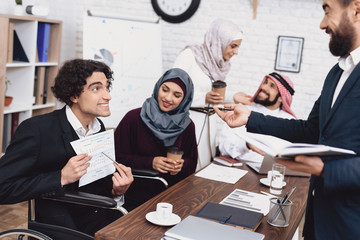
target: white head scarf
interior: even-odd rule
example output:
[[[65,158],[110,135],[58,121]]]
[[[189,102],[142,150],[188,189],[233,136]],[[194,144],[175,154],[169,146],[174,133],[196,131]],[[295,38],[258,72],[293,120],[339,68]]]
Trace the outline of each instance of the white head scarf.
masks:
[[[223,53],[226,48],[232,41],[242,39],[242,35],[243,33],[237,25],[230,21],[222,19],[218,19],[213,21],[210,28],[205,35],[204,42],[202,45],[189,45],[184,48],[190,48],[193,52],[195,56],[196,61],[204,73],[213,81],[219,80],[224,81],[226,76],[229,71],[231,66],[230,62],[223,59]]]

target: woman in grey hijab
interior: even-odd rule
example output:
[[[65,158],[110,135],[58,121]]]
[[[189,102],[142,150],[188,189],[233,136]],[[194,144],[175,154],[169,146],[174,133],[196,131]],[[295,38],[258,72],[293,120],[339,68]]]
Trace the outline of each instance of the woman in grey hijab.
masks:
[[[192,102],[194,90],[192,80],[186,72],[180,69],[175,68],[165,72],[155,85],[152,96],[146,100],[141,108],[135,109],[128,112],[121,121],[115,131],[115,144],[116,160],[121,163],[132,168],[149,169],[153,169],[157,171],[172,185],[186,177],[195,171],[198,155],[197,146],[195,136],[195,127],[189,116],[189,110]],[[136,179],[126,193],[126,208],[131,209],[144,202],[162,191],[161,186],[154,185],[145,180]],[[181,158],[173,160],[167,157],[167,152],[170,147],[175,148],[183,153]]]
[[[194,98],[192,106],[195,110],[190,111],[191,118],[194,122],[196,127],[196,135],[199,151],[199,163],[196,169],[201,169],[210,163],[211,158],[215,156],[216,124],[216,118],[197,111],[209,104],[215,105],[224,103],[224,98],[218,93],[212,90],[212,83],[217,80],[224,81],[231,67],[230,60],[233,56],[238,54],[239,47],[242,41],[243,33],[241,29],[236,24],[231,21],[222,19],[216,19],[211,25],[205,35],[203,44],[197,45],[187,45],[175,60],[174,67],[184,69],[194,81]],[[233,100],[228,87],[225,96],[227,103]]]

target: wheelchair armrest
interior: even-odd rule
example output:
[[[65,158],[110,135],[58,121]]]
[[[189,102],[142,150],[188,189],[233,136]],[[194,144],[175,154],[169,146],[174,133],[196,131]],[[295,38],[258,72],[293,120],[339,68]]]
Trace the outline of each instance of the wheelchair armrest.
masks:
[[[156,177],[160,175],[158,171],[151,169],[133,169],[132,167],[132,174],[134,175],[143,176]]]
[[[46,199],[50,199],[52,200],[71,203],[90,206],[102,208],[116,208],[117,204],[117,202],[113,199],[108,197],[82,192],[65,192],[64,195],[60,196],[50,197],[46,197]]]
[[[143,178],[156,180],[161,181],[164,185],[166,189],[168,187],[168,183],[164,178],[160,177],[160,173],[158,171],[151,169],[133,169],[132,167],[132,173],[134,178]]]

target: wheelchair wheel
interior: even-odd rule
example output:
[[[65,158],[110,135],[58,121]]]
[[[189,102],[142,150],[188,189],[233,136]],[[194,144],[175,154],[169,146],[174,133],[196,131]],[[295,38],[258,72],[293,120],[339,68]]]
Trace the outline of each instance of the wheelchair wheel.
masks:
[[[53,239],[39,232],[33,230],[25,229],[12,229],[0,233],[0,239],[3,240],[11,240],[15,239],[20,240],[34,239],[41,240],[51,240]]]

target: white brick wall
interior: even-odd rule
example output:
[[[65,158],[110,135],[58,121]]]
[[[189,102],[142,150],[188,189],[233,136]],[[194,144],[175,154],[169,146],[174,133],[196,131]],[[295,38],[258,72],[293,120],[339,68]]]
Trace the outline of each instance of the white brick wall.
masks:
[[[292,79],[295,85],[295,93],[293,103],[293,109],[299,118],[306,118],[314,102],[320,93],[324,78],[332,66],[338,60],[328,52],[328,36],[318,28],[323,15],[322,0],[258,0],[257,18],[253,20],[252,0],[202,0],[199,9],[191,19],[181,24],[172,24],[162,21],[163,70],[171,68],[177,55],[186,44],[202,43],[204,34],[212,21],[217,18],[225,18],[233,21],[241,26],[245,34],[238,56],[232,58],[232,68],[227,78],[228,85],[238,90],[253,94],[265,74],[274,71],[274,66],[277,44],[278,35],[304,37],[305,39],[300,73],[294,73],[282,72]],[[49,17],[64,20],[64,27],[62,53],[62,60],[75,57],[82,57],[82,19],[84,11],[88,9],[118,14],[145,17],[156,17],[149,0],[54,0],[50,1],[40,0],[23,0],[25,2],[49,4],[52,13]],[[2,12],[10,11],[13,0],[1,0],[0,7]],[[140,44],[147,39],[138,39]]]

